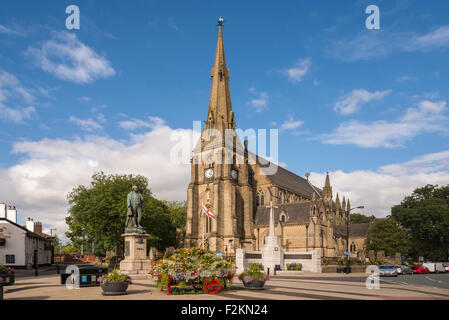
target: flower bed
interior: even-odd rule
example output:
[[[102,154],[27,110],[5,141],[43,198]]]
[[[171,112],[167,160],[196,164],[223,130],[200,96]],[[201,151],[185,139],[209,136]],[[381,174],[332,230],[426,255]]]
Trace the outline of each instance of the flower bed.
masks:
[[[15,281],[15,270],[11,268],[0,265],[0,276],[3,280],[3,285],[12,285]]]
[[[286,265],[287,269],[287,270],[294,271],[301,271],[302,269],[302,264],[300,263],[291,263],[293,264],[288,264]]]
[[[235,272],[235,267],[230,259],[225,259],[208,250],[196,248],[190,249],[178,249],[172,256],[163,258],[153,263],[150,273],[157,282],[158,287],[162,291],[166,286],[168,294],[175,293],[207,293],[205,292],[216,293],[222,289],[226,289],[232,287],[232,282]],[[206,287],[210,284],[216,284],[210,289]]]

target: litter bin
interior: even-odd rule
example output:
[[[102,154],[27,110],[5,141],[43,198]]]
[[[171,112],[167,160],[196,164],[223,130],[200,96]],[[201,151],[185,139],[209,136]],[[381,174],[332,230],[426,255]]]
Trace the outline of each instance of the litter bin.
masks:
[[[80,280],[79,286],[82,287],[98,286],[101,284],[97,281],[99,277],[108,273],[108,268],[100,267],[92,265],[78,265],[79,275],[79,282]],[[67,278],[71,276],[72,273],[65,273],[65,272],[61,274],[61,284],[66,284]]]

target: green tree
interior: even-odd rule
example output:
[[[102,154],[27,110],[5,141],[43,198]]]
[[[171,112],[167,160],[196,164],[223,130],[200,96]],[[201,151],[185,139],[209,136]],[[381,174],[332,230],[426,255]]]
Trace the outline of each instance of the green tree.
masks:
[[[350,224],[368,223],[371,221],[372,217],[367,216],[359,213],[351,213],[350,216]]]
[[[123,253],[123,240],[121,236],[124,232],[126,215],[126,197],[133,185],[137,186],[144,199],[143,216],[141,224],[151,236],[148,240],[148,244],[161,250],[176,243],[176,226],[172,223],[169,209],[165,203],[153,197],[146,178],[140,175],[106,175],[102,172],[93,174],[91,184],[87,187],[80,185],[68,194],[69,216],[65,219],[70,229],[66,234],[71,241],[73,246],[79,248],[82,244],[88,251],[93,241],[98,251],[115,250]]]
[[[187,214],[186,201],[164,201],[168,208],[171,221],[175,226],[176,228],[180,228],[181,229],[185,227]]]
[[[403,253],[407,248],[406,231],[401,227],[397,221],[390,217],[380,221],[374,224],[368,229],[367,246],[367,250],[372,250],[379,251],[384,250],[386,255],[391,255],[397,252]]]
[[[410,254],[415,257],[421,255],[433,260],[437,260],[441,259],[448,260],[449,244],[449,185],[438,188],[438,185],[427,185],[421,188],[417,188],[411,195],[404,198],[400,205],[397,205],[392,208],[392,215],[403,227],[407,229],[410,242]]]

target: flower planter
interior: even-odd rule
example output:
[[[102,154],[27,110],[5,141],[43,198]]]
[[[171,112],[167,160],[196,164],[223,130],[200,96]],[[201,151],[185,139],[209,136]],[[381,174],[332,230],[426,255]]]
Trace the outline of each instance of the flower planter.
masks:
[[[10,275],[12,274],[7,275],[9,274],[0,274],[0,278],[3,278],[4,280],[3,286],[4,285],[11,285],[15,283],[15,276],[14,274]]]
[[[103,291],[102,294],[105,295],[126,295],[127,293],[126,291],[129,285],[128,281],[124,282],[107,283],[103,283],[102,282],[101,287]]]
[[[247,283],[243,282],[245,288],[253,290],[260,290],[264,289],[264,287],[265,281],[255,280],[252,281]]]

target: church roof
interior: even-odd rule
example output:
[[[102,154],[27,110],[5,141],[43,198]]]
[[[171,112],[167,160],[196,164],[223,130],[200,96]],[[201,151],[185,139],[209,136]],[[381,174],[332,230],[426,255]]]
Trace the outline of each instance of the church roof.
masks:
[[[279,220],[280,214],[283,210],[286,214],[287,218],[286,222],[294,222],[300,224],[304,224],[308,223],[310,214],[310,207],[311,203],[307,202],[307,203],[281,204],[277,204],[273,211],[274,219],[275,223]],[[269,225],[270,213],[270,208],[268,207],[258,206],[256,213],[255,225],[260,226]]]
[[[366,236],[369,228],[374,223],[360,223],[358,224],[350,224],[349,227],[349,233],[350,237],[361,237]],[[337,225],[335,226],[334,227],[334,235],[337,237],[346,237],[347,232],[346,225]]]
[[[321,197],[322,190],[312,185],[308,180],[297,175],[277,165],[277,172],[271,175],[267,174],[267,178],[274,184],[289,191],[302,195],[311,200],[314,192],[318,192]],[[268,166],[266,165],[262,166],[259,164],[262,172],[268,172],[263,168]],[[268,161],[263,159],[262,163],[266,163]],[[275,166],[276,164],[270,163],[271,166]]]

